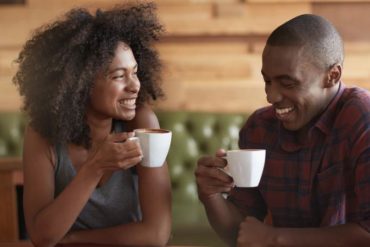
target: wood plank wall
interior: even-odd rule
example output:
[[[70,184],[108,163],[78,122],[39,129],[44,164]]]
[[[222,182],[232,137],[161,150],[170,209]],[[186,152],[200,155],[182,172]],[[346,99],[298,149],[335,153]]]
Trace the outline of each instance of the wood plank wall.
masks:
[[[356,85],[370,89],[370,32],[365,31],[370,24],[370,0],[242,0],[158,0],[158,13],[167,30],[167,34],[157,46],[165,65],[163,86],[168,97],[156,105],[159,109],[234,112],[248,112],[266,104],[262,79],[260,75],[261,61],[261,53],[268,34],[276,27],[294,16],[305,13],[312,13],[324,16],[331,20],[345,39],[346,58],[343,78],[347,85]],[[99,7],[106,8],[122,1],[115,0],[48,0],[27,0],[25,5],[0,5],[0,111],[18,111],[22,102],[11,80],[17,68],[12,62],[16,57],[23,44],[30,36],[33,29],[56,18],[73,6],[83,6],[93,9]]]

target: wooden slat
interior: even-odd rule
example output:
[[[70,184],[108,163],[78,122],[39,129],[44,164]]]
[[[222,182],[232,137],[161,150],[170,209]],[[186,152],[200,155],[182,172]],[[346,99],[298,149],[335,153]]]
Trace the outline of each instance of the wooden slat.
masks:
[[[332,3],[320,3],[312,4],[312,12],[325,17],[333,23],[333,25],[338,29],[345,41],[365,41],[370,42],[370,33],[367,31],[369,27],[370,19],[370,1],[364,2],[358,2]]]
[[[8,48],[0,48],[0,75],[3,76],[10,76],[14,74],[16,72],[17,66],[14,61],[17,57],[20,50],[20,46],[19,48],[15,47],[12,47]]]
[[[5,77],[0,76],[0,111],[6,111],[4,112],[15,111],[19,111],[19,110],[21,106],[21,99],[16,88],[11,82],[11,77]]]
[[[221,53],[240,54],[248,52],[250,48],[249,49],[250,44],[242,40],[238,41],[234,41],[228,42],[229,41],[217,42],[202,42],[202,39],[197,41],[189,42],[183,43],[185,42],[158,43],[156,47],[163,57],[164,56],[173,54],[180,55],[192,53],[199,55],[206,55],[214,53]]]
[[[188,84],[181,83],[182,87],[174,96],[170,93],[167,94],[167,100],[159,103],[157,108],[168,110],[179,110],[177,109],[187,110],[233,112],[250,112],[262,106],[267,104],[265,98],[265,94],[263,89],[258,82],[245,80],[221,81],[217,80],[215,81],[199,81]],[[176,99],[177,95],[181,95],[181,99]],[[167,103],[169,102],[173,102],[175,104]],[[175,87],[173,90],[176,91]]]
[[[329,3],[327,2],[334,3],[347,3],[366,2],[370,2],[370,0],[248,0],[248,2],[253,3],[279,3],[283,4],[288,3],[299,3],[303,2],[312,3]]]
[[[269,4],[252,4],[247,2],[243,4],[239,3],[237,7],[241,9],[238,16],[218,16],[213,13],[207,13],[192,18],[186,17],[190,14],[187,11],[183,11],[186,5],[169,5],[160,9],[160,16],[164,23],[169,33],[173,35],[186,34],[200,35],[203,34],[213,35],[220,34],[228,35],[233,34],[266,34],[279,25],[289,19],[299,14],[311,12],[310,4],[306,3],[282,4],[273,3]],[[215,7],[211,8],[207,7],[210,11],[214,11]],[[163,8],[171,8],[171,11],[167,11]],[[217,7],[222,9],[222,3]]]
[[[0,173],[0,206],[0,242],[9,241],[14,241],[18,240],[18,227],[17,206],[17,201],[15,187],[12,181],[13,179],[11,171],[6,171]]]

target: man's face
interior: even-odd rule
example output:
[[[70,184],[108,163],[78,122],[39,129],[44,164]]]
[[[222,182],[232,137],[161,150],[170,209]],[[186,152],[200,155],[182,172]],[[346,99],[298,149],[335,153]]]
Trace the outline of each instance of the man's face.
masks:
[[[271,46],[267,45],[264,50],[262,60],[262,73],[265,83],[265,90],[268,102],[272,104],[275,109],[276,115],[286,129],[293,131],[299,130],[305,126],[326,107],[329,97],[324,86],[327,74],[326,71],[315,66],[307,55],[302,47],[290,46]]]

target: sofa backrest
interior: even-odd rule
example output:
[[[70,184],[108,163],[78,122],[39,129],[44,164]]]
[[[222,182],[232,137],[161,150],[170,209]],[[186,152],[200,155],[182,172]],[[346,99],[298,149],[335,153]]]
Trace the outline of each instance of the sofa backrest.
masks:
[[[2,112],[0,115],[0,157],[8,157],[21,156],[22,152],[23,144],[23,137],[26,120],[23,114],[16,112]]]
[[[171,145],[167,160],[169,167],[172,185],[173,195],[173,221],[174,227],[181,225],[208,224],[202,207],[197,197],[196,187],[194,173],[197,160],[200,156],[206,154],[213,155],[218,148],[233,149],[238,147],[237,142],[240,128],[245,121],[247,116],[245,114],[223,113],[207,113],[180,111],[181,112],[157,111],[156,113],[162,128],[168,129],[173,132]],[[21,156],[23,144],[23,137],[26,120],[24,114],[20,113],[0,113],[0,157],[8,157]]]
[[[173,223],[175,228],[178,225],[189,225],[199,224],[203,225],[208,224],[204,210],[197,197],[195,178],[194,173],[197,163],[197,159],[202,155],[214,155],[218,148],[230,149],[234,149],[238,148],[238,140],[240,128],[246,120],[247,114],[221,113],[212,113],[190,112],[185,111],[181,112],[158,111],[157,114],[161,128],[170,129],[173,133],[173,137],[169,153],[167,159],[171,176],[173,196]]]

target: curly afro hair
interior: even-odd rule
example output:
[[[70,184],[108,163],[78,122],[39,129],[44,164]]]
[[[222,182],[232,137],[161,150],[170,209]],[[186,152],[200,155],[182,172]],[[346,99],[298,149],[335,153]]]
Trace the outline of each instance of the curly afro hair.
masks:
[[[141,84],[138,100],[139,105],[156,99],[164,95],[160,87],[161,77],[161,64],[157,53],[152,44],[159,39],[163,32],[163,27],[158,21],[155,13],[156,7],[154,3],[128,3],[124,5],[119,5],[110,10],[103,11],[98,9],[95,15],[91,15],[87,9],[81,8],[72,9],[62,19],[37,29],[31,39],[27,41],[16,61],[20,66],[12,81],[18,86],[20,94],[24,98],[23,109],[28,115],[31,126],[52,144],[72,143],[89,147],[91,143],[85,112],[89,101],[89,95],[98,71],[107,69],[113,58],[117,44],[121,41],[130,46],[137,61],[139,70],[138,74]]]

